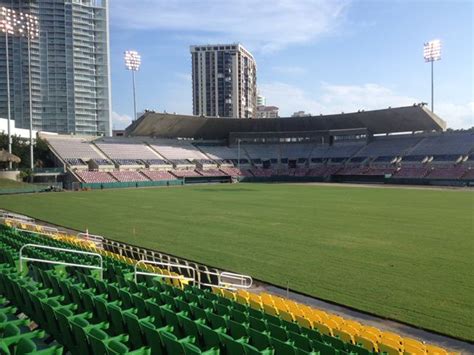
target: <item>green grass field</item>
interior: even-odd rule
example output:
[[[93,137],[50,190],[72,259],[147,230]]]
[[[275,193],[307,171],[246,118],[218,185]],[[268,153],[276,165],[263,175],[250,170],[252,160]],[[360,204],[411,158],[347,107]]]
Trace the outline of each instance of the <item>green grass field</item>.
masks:
[[[173,254],[248,275],[285,287],[288,280],[292,289],[359,309],[465,339],[474,340],[474,227],[474,194],[469,191],[297,185],[238,184],[173,188],[111,190],[71,193],[57,193],[14,196],[0,196],[0,207],[27,214],[43,220],[105,236]]]
[[[17,188],[23,188],[31,185],[29,185],[29,184],[17,181],[6,179],[4,179],[0,178],[0,189]]]

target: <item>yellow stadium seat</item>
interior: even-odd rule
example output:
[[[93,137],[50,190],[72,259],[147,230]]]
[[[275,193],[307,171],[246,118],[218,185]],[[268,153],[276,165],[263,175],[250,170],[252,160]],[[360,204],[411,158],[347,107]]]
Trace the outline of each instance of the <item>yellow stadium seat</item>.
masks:
[[[368,332],[362,331],[360,334],[355,337],[355,343],[359,345],[367,350],[374,352],[378,352],[378,340],[377,336],[370,332]]]
[[[349,326],[356,330],[358,332],[363,328],[362,324],[356,321],[345,319],[344,321],[344,325]]]
[[[280,310],[279,312],[280,314],[280,318],[286,321],[291,322],[295,322],[296,318],[294,314],[290,311],[291,312],[288,312],[284,310]]]
[[[250,305],[249,304],[248,298],[244,298],[241,294],[237,294],[236,297],[236,301],[241,304],[246,306]]]
[[[296,320],[298,324],[302,327],[304,327],[308,329],[313,329],[313,323],[311,320],[301,316],[296,316]]]
[[[167,276],[171,276],[171,274],[168,270],[164,269],[162,269],[162,274]],[[173,284],[170,278],[166,277],[167,278],[163,278],[165,283],[170,284],[168,285],[173,285]]]
[[[223,298],[223,292],[221,288],[220,287],[216,287],[212,286],[211,288],[213,293],[219,296],[222,296]]]
[[[252,298],[250,298],[249,301],[249,306],[254,309],[258,310],[262,310],[263,309],[263,305],[262,305],[261,301],[258,301]]]
[[[378,342],[381,338],[381,336],[382,332],[378,328],[370,326],[364,326],[361,332],[364,331],[362,332],[370,333],[376,336]]]
[[[273,304],[274,304],[274,301],[273,296],[267,293],[263,292],[263,293],[258,294],[260,295],[252,294],[259,297],[262,303]],[[253,297],[251,293],[249,296],[251,298]]]
[[[315,314],[319,316],[323,321],[329,318],[327,313],[321,310],[317,309],[313,309],[313,314]]]
[[[388,340],[393,341],[401,345],[403,344],[403,338],[398,334],[392,332],[388,332],[384,331],[386,332],[382,332],[381,337],[381,341]]]
[[[355,336],[358,335],[358,331],[352,327],[347,325],[344,325],[338,329],[333,329],[333,331],[334,335],[338,337],[345,342],[348,343],[354,344],[355,342]]]
[[[173,276],[175,277],[171,279],[172,285],[178,288],[183,288],[182,277],[183,276],[174,272],[170,272],[171,276]],[[178,277],[180,278],[175,278]]]
[[[223,293],[223,295],[224,297],[234,301],[236,300],[235,297],[235,293],[227,289],[222,289]]]
[[[262,303],[262,299],[261,299],[260,295],[253,293],[249,293],[249,300],[252,300],[258,303]]]
[[[334,336],[332,328],[331,328],[325,324],[316,322],[313,322],[313,326],[314,328],[319,330],[319,332],[330,336]]]
[[[310,314],[305,317],[309,319],[314,323],[322,323],[323,321],[323,320],[320,315],[314,312]]]
[[[378,344],[380,353],[381,352],[383,352],[389,355],[403,355],[403,348],[398,341],[392,340],[389,338],[383,338],[381,342]]]
[[[426,354],[426,346],[422,342],[409,338],[405,338],[403,339],[404,349],[404,354]]]
[[[237,294],[245,298],[246,299],[250,298],[249,297],[249,292],[245,290],[241,289],[238,289],[237,292]]]
[[[323,323],[325,324],[332,329],[336,329],[339,328],[339,324],[334,319],[328,318],[330,319],[323,319]]]
[[[343,318],[339,316],[334,314],[329,314],[328,312],[328,317],[332,320],[336,322],[336,323],[340,325],[344,324],[345,321],[344,318]]]
[[[279,315],[279,311],[274,306],[267,303],[263,303],[263,309],[265,312],[266,313],[274,316],[278,316]]]
[[[298,307],[291,306],[290,305],[289,310],[294,316],[298,315],[300,316],[304,316],[304,312]]]
[[[300,304],[298,305],[302,312],[305,313],[311,313],[313,312],[313,308],[307,305],[303,304]]]
[[[445,349],[435,346],[430,345],[426,345],[426,351],[428,355],[448,355],[448,353]]]

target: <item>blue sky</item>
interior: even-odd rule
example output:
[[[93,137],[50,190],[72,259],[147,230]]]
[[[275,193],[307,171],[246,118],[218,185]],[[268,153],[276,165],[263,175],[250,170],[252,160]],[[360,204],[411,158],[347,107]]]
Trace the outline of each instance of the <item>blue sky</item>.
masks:
[[[280,116],[287,116],[298,110],[304,110],[313,114],[325,114],[410,105],[416,102],[430,102],[430,65],[424,62],[422,54],[423,42],[439,38],[442,42],[442,60],[435,63],[435,112],[447,121],[449,127],[458,128],[471,127],[474,123],[473,13],[474,6],[471,0],[421,1],[374,0],[370,1],[330,0],[240,0],[236,1],[152,0],[111,0],[110,6],[112,96],[114,128],[123,128],[130,122],[133,112],[130,72],[126,71],[123,62],[123,51],[133,48],[142,54],[142,66],[137,75],[137,92],[138,110],[148,109],[188,114],[192,113],[190,45],[196,44],[240,42],[252,52],[257,62],[257,80],[259,91],[267,98],[267,104],[280,107]]]

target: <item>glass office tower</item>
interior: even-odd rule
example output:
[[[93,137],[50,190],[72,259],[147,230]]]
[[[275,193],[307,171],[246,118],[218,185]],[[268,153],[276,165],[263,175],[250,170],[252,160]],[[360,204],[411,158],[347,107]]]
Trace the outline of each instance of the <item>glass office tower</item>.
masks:
[[[33,14],[39,17],[40,36],[32,42],[31,62],[33,97],[33,126],[34,130],[91,135],[110,135],[111,127],[111,109],[108,20],[108,0],[0,0],[0,5],[19,11]],[[16,127],[29,128],[28,64],[27,49],[27,39],[11,35],[8,38],[10,56],[10,80],[12,117],[15,121]],[[5,40],[0,38],[0,117],[7,117]]]

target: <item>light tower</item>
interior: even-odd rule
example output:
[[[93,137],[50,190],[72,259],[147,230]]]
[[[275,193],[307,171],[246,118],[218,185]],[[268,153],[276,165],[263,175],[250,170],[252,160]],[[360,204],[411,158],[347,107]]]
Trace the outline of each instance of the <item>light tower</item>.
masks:
[[[424,51],[423,51],[425,62],[431,62],[431,111],[434,112],[434,61],[437,61],[441,59],[441,41],[438,39],[432,40],[424,44]]]
[[[15,35],[16,15],[16,11],[2,7],[1,10],[1,17],[0,26],[1,30],[4,34],[5,41],[6,61],[6,71],[7,93],[7,123],[8,145],[8,151],[11,155],[12,151],[11,130],[11,110],[10,83],[9,48],[9,44],[8,35]],[[9,162],[9,168],[12,169],[12,162]]]
[[[125,52],[124,56],[126,68],[132,72],[133,97],[134,109],[134,120],[138,119],[137,118],[136,99],[135,76],[135,72],[139,70],[141,63],[141,57],[138,52],[133,50],[130,50]]]
[[[28,57],[28,77],[29,99],[29,118],[30,152],[30,168],[33,173],[34,167],[34,158],[33,135],[33,121],[32,88],[32,83],[31,60],[31,41],[39,37],[39,24],[38,19],[36,16],[26,13],[19,12],[19,27],[18,32],[27,39]]]
[[[9,47],[8,34],[26,37],[28,42],[28,65],[29,99],[30,137],[30,167],[32,171],[34,167],[33,156],[33,144],[32,127],[33,123],[32,110],[31,60],[31,40],[39,36],[39,26],[37,17],[28,13],[18,12],[14,10],[3,7],[2,6],[0,14],[1,15],[0,26],[1,31],[4,32],[5,37],[6,59],[7,98],[8,140],[8,147],[9,153],[12,153],[11,140],[11,118],[10,95],[10,79],[9,56]],[[9,166],[11,169],[11,162]]]

